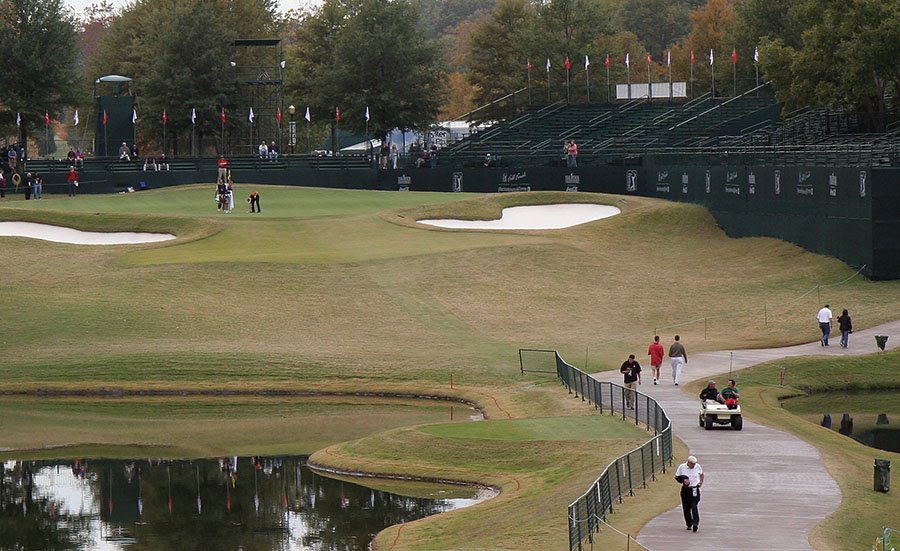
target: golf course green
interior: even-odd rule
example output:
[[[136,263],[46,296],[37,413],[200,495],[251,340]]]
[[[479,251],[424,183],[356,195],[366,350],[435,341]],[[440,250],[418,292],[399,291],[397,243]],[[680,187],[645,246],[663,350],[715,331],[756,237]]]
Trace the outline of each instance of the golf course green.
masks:
[[[630,352],[642,359],[654,334],[680,335],[689,351],[788,345],[816,339],[815,314],[824,300],[855,313],[853,325],[863,328],[895,319],[900,303],[900,281],[868,282],[843,263],[770,238],[727,238],[704,207],[640,197],[562,193],[478,195],[335,190],[238,184],[234,213],[217,212],[212,186],[189,186],[116,195],[0,201],[0,221],[38,222],[94,231],[146,231],[174,233],[174,241],[139,245],[82,246],[2,236],[0,370],[2,451],[4,457],[86,455],[125,457],[133,449],[170,457],[204,457],[240,453],[313,453],[314,463],[369,473],[403,474],[497,486],[502,494],[479,505],[385,530],[375,539],[377,549],[567,549],[565,507],[589,486],[610,460],[646,441],[647,431],[596,412],[557,383],[552,375],[519,374],[518,348],[552,348],[589,372],[617,368]],[[491,219],[506,206],[590,201],[620,208],[618,216],[562,230],[488,232],[438,229],[415,224],[425,218]],[[676,505],[677,496],[661,492],[641,515]],[[253,191],[260,192],[262,213],[250,214],[243,200]],[[468,422],[474,404],[486,420]]]

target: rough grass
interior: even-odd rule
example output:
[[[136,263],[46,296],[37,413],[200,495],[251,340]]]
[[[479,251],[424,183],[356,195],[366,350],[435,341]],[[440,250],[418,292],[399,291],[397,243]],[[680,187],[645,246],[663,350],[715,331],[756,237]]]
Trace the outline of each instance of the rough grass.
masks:
[[[811,542],[817,550],[824,551],[865,548],[873,543],[883,526],[896,526],[900,504],[900,493],[893,491],[885,494],[873,491],[873,458],[891,459],[893,465],[900,464],[900,454],[870,448],[836,432],[822,427],[814,419],[793,414],[782,406],[782,398],[805,393],[830,393],[832,399],[844,388],[853,392],[864,389],[900,389],[900,374],[896,368],[900,352],[893,351],[874,355],[843,358],[793,358],[765,364],[737,372],[735,376],[742,391],[742,401],[749,418],[792,433],[816,446],[822,455],[827,468],[840,487],[843,499],[837,511],[817,526],[810,535]],[[778,376],[783,368],[786,374],[784,387],[778,386]]]

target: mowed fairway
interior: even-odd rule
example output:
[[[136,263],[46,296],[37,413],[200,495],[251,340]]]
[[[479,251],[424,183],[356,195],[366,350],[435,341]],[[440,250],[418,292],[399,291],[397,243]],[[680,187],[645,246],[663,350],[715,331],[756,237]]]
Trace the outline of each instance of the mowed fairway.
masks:
[[[789,344],[816,339],[814,316],[822,301],[851,311],[859,329],[895,318],[900,304],[900,282],[867,282],[844,264],[772,239],[729,239],[702,207],[643,198],[585,194],[537,193],[485,196],[333,190],[237,185],[235,213],[216,213],[210,186],[71,199],[0,203],[1,220],[45,221],[84,229],[172,231],[179,239],[164,245],[89,247],[1,237],[2,263],[0,391],[186,390],[309,390],[419,393],[467,399],[483,408],[492,424],[397,429],[369,436],[351,431],[334,441],[365,437],[318,453],[316,459],[376,472],[408,471],[497,484],[505,490],[501,497],[469,511],[417,522],[404,531],[400,546],[440,542],[439,548],[557,549],[566,546],[564,506],[585,490],[609,460],[647,438],[645,430],[623,435],[594,422],[532,419],[595,417],[591,409],[545,376],[520,376],[517,363],[518,347],[556,347],[570,361],[594,371],[617,367],[630,352],[641,360],[656,328],[667,343],[678,332],[690,351]],[[505,206],[575,201],[603,203],[621,208],[621,215],[565,230],[488,233],[425,228],[414,224],[418,218],[496,218]],[[108,430],[92,441],[88,430],[54,446],[113,441]],[[263,214],[247,214],[243,200],[252,189],[261,192]],[[124,430],[132,444],[163,446],[162,442]],[[533,518],[517,538],[513,512]],[[281,423],[271,439],[291,438]],[[207,454],[222,449],[208,442]]]

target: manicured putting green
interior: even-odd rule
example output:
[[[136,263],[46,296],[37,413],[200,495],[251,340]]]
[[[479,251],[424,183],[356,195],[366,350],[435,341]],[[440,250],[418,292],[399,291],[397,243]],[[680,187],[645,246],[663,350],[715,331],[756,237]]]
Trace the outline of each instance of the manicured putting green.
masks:
[[[649,438],[647,431],[637,427],[633,423],[623,422],[622,418],[598,414],[589,416],[502,420],[490,420],[478,423],[458,424],[442,424],[423,427],[422,431],[430,435],[444,438],[477,439],[508,441],[537,441],[541,440],[564,441],[604,440],[608,439],[631,438],[645,436]]]

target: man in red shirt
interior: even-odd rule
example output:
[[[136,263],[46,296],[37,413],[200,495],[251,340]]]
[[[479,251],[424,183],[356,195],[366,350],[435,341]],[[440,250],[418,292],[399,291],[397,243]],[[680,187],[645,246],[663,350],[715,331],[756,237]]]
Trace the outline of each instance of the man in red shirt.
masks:
[[[221,155],[218,161],[218,174],[217,183],[227,183],[228,162],[224,155]]]
[[[659,336],[654,336],[654,342],[648,347],[648,354],[651,358],[650,365],[651,363],[651,371],[653,378],[653,384],[657,386],[660,375],[660,367],[666,351],[659,341],[660,340]]]
[[[76,195],[77,189],[79,185],[79,176],[76,170],[74,165],[71,165],[67,175],[68,189],[68,193],[70,197],[74,197]]]

